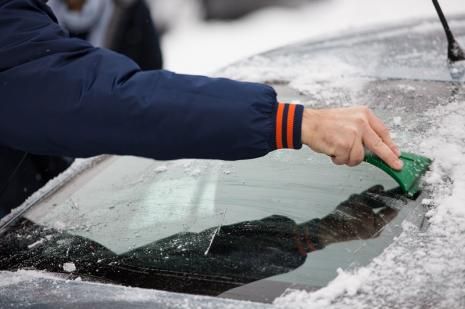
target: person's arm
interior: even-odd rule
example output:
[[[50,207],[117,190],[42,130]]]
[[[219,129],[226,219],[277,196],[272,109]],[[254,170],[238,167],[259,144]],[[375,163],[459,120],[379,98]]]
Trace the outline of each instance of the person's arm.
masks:
[[[0,143],[13,148],[39,154],[85,157],[102,154],[134,155],[158,159],[205,158],[232,160],[255,158],[279,148],[300,148],[303,142],[315,150],[336,157],[336,163],[359,164],[364,143],[381,155],[380,146],[387,144],[386,134],[378,136],[370,127],[374,124],[359,118],[368,117],[368,112],[323,111],[305,110],[299,105],[278,104],[275,91],[267,85],[196,76],[180,75],[165,71],[143,71],[130,59],[107,50],[94,48],[82,40],[70,39],[56,23],[55,17],[42,0],[0,0]],[[396,160],[395,155],[382,148],[391,163]],[[334,115],[345,121],[333,124]],[[356,149],[357,156],[351,156],[352,149]]]
[[[143,71],[130,59],[107,50],[94,48],[84,41],[69,38],[54,21],[53,15],[46,5],[36,0],[4,1],[0,2],[0,143],[18,149],[39,154],[85,157],[101,154],[133,155],[159,159],[196,158],[207,158],[233,160],[260,157],[277,148],[275,144],[275,125],[278,106],[275,90],[266,85],[197,76],[180,75],[165,71]],[[299,106],[295,110],[292,121],[287,118],[280,121],[286,125],[293,123],[293,148],[301,148],[300,128],[303,107]]]

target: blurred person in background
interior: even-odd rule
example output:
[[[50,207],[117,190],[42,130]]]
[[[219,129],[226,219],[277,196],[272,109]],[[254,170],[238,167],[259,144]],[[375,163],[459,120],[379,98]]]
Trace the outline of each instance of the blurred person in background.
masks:
[[[187,24],[201,20],[232,20],[242,18],[249,14],[268,7],[276,7],[297,8],[311,1],[318,1],[316,0],[225,0],[149,0],[148,3],[150,7],[159,32],[164,33],[169,31],[180,24]]]
[[[158,31],[152,19],[148,4],[143,0],[50,0],[49,4],[56,15],[61,26],[69,32],[70,36],[88,40],[93,46],[107,48],[127,56],[133,60],[144,70],[153,70],[162,69],[163,61]]]
[[[157,70],[162,68],[162,54],[157,29],[153,22],[147,5],[144,0],[54,0],[49,2],[63,28],[67,30],[71,36],[89,41],[95,46],[108,48],[125,55],[137,63],[142,70]],[[68,168],[73,161],[71,158],[35,155],[9,148],[0,146],[0,218],[6,214],[13,208],[18,206],[29,196],[43,186],[51,179],[55,177]]]

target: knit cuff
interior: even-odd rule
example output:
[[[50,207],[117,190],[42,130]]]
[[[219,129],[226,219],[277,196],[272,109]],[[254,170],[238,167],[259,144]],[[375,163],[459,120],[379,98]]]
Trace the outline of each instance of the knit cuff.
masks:
[[[288,148],[289,149],[300,149],[302,146],[301,133],[303,113],[304,109],[303,105],[291,104],[278,103],[276,106],[275,139],[275,148],[278,149]]]

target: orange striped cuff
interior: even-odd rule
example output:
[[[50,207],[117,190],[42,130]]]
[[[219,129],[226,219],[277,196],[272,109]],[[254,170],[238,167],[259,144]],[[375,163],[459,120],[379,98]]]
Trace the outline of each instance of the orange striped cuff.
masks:
[[[303,112],[304,108],[302,105],[290,104],[278,103],[276,109],[275,137],[275,148],[278,149],[288,148],[291,149],[300,149],[302,146],[301,135],[301,131]]]

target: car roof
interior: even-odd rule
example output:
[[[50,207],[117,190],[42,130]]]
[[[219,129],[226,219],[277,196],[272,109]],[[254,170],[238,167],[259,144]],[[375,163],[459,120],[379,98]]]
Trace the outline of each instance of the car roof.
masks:
[[[463,83],[465,79],[461,62],[455,66],[447,63],[447,40],[443,29],[438,20],[434,19],[420,20],[390,27],[385,26],[373,29],[359,31],[319,40],[306,41],[286,46],[245,59],[227,67],[220,71],[221,75],[248,80],[265,81],[271,84],[282,84],[302,76],[313,81],[342,77],[347,80],[354,78],[368,78],[384,80],[412,80],[456,82]],[[449,18],[452,30],[460,41],[465,31],[465,15],[460,15]]]

